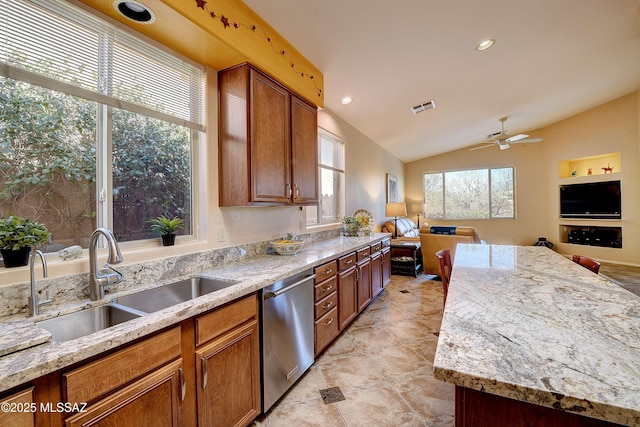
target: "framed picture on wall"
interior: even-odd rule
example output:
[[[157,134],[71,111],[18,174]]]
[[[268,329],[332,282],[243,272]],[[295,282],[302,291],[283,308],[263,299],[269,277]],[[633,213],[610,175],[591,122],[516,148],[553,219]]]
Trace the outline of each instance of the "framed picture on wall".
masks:
[[[387,174],[387,203],[394,203],[398,202],[398,197],[397,178],[391,174]]]

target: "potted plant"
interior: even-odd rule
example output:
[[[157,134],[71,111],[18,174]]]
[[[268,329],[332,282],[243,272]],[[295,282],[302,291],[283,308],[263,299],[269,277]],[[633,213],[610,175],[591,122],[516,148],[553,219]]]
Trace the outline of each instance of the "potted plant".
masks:
[[[7,217],[0,218],[0,251],[2,255],[5,267],[9,268],[27,265],[31,248],[48,242],[51,235],[48,229],[44,225],[30,219],[24,218],[15,215],[11,215]]]
[[[147,221],[151,224],[151,230],[161,235],[163,246],[171,246],[175,244],[175,239],[176,235],[175,232],[183,228],[184,224],[183,220],[175,216],[172,218],[168,218],[163,215],[160,216]]]
[[[358,237],[361,225],[359,218],[352,216],[345,216],[341,218],[341,222],[343,225],[343,235],[349,237]]]

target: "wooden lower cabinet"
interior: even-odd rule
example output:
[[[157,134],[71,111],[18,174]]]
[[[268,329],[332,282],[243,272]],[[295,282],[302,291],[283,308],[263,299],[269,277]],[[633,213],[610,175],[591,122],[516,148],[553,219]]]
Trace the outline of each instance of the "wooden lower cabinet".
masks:
[[[319,353],[327,347],[340,333],[340,326],[338,320],[338,308],[335,307],[315,321],[315,356],[317,357]]]
[[[383,274],[382,265],[382,256],[381,252],[377,252],[371,255],[371,296],[372,300],[376,296],[382,291],[383,287],[383,283],[382,278]]]
[[[388,285],[391,279],[391,262],[390,247],[383,247],[381,251],[382,257],[382,287],[378,293],[385,287]],[[376,293],[373,294],[377,295]]]
[[[184,397],[183,388],[182,360],[180,359],[163,367],[89,406],[85,410],[67,419],[65,423],[66,427],[94,426],[109,427],[145,426],[174,427],[182,426],[180,404]]]
[[[198,319],[197,336],[203,336],[199,331],[211,331],[230,318],[236,318],[236,324],[230,323],[220,331],[220,334],[207,343],[197,347],[195,352],[196,364],[197,401],[198,425],[203,426],[248,426],[261,411],[260,388],[260,354],[257,298],[254,294],[226,307],[228,311],[224,317],[211,316],[210,318]]]
[[[23,427],[30,427],[35,426],[35,418],[38,407],[34,395],[34,387],[30,387],[26,389],[10,395],[0,400],[0,404],[2,404],[3,409],[0,413],[0,426]]]
[[[354,320],[358,313],[357,283],[356,276],[356,267],[354,266],[344,271],[340,271],[338,274],[338,306],[340,331],[345,328]]]
[[[623,427],[618,424],[586,417],[577,414],[515,400],[463,387],[455,385],[455,427],[528,427],[532,426],[539,427]]]
[[[358,262],[357,267],[357,312],[360,313],[368,306],[372,299],[371,278],[372,264],[371,259],[367,258]]]

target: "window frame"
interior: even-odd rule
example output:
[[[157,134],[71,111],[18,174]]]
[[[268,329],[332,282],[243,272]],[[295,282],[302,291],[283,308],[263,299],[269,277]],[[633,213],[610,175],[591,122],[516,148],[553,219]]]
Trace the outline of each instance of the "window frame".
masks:
[[[511,164],[506,166],[501,166],[478,168],[454,169],[442,171],[424,172],[422,182],[423,199],[427,207],[427,214],[425,218],[436,220],[472,220],[476,221],[481,220],[512,220],[517,218],[516,174],[516,168]],[[481,218],[470,218],[448,217],[447,214],[446,202],[447,188],[446,177],[448,173],[470,172],[473,171],[486,171],[488,176],[487,181],[488,209],[488,216]],[[513,216],[494,216],[493,211],[492,182],[492,170],[511,169],[513,201]],[[441,175],[442,191],[441,197],[442,205],[442,217],[429,216],[428,204],[426,194],[426,180],[427,175]]]
[[[340,225],[340,217],[344,216],[345,212],[346,198],[346,172],[345,143],[343,139],[336,135],[318,126],[318,192],[319,196],[318,203],[319,204],[305,207],[305,213],[310,209],[315,209],[318,222],[310,224],[308,214],[305,215],[305,224],[307,230],[317,230],[320,228],[335,228],[335,226]],[[341,181],[338,187],[338,194],[337,201],[338,205],[335,217],[323,222],[322,213],[322,171],[324,170],[335,172],[341,175]],[[342,168],[329,165],[322,163],[322,137],[330,140],[340,146],[342,152],[337,155],[334,152],[334,160],[341,157],[342,163]]]
[[[43,7],[65,20],[101,33],[98,49],[99,69],[107,69],[111,66],[103,62],[108,55],[99,54],[104,49],[110,49],[109,43],[119,43],[157,60],[164,57],[171,58],[169,67],[173,67],[177,70],[180,63],[187,67],[182,70],[199,70],[200,75],[190,71],[184,71],[185,75],[190,75],[189,90],[189,118],[182,117],[124,99],[117,98],[103,89],[111,85],[101,79],[98,87],[92,88],[81,87],[67,81],[25,69],[0,59],[0,76],[86,100],[95,103],[96,109],[95,147],[96,151],[95,196],[95,228],[106,227],[113,230],[114,220],[112,120],[112,111],[115,107],[186,128],[190,137],[189,155],[190,159],[190,232],[178,238],[192,240],[198,238],[200,216],[198,198],[201,193],[198,176],[200,169],[199,160],[206,136],[206,96],[207,77],[204,66],[200,65],[140,34],[121,26],[115,26],[100,16],[91,14],[76,5],[52,1],[43,2],[35,0],[36,7]],[[121,245],[134,246],[157,240],[150,237],[141,239],[121,241]],[[105,38],[111,39],[105,47]]]

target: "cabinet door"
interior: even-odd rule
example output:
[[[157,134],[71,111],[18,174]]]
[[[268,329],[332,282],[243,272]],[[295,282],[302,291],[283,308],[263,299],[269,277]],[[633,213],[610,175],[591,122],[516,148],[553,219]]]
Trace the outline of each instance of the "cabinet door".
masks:
[[[181,425],[180,403],[185,397],[184,377],[182,375],[182,358],[161,368],[86,408],[84,412],[77,413],[66,420],[64,424],[68,427],[99,425],[103,427],[152,426],[166,426],[176,427]]]
[[[362,312],[370,302],[372,298],[371,281],[371,261],[367,258],[357,264],[357,291],[358,313]]]
[[[252,202],[281,203],[289,202],[293,191],[290,179],[291,164],[290,137],[290,96],[287,90],[270,79],[254,70],[250,70],[251,88],[250,127],[251,140],[250,144],[251,156],[251,188]]]
[[[391,260],[390,249],[391,248],[387,247],[382,249],[381,254],[382,252],[382,287],[380,291],[390,282],[391,278]]]
[[[383,287],[382,276],[383,272],[382,267],[382,254],[379,252],[375,252],[371,257],[371,294],[372,298],[379,294]]]
[[[316,204],[318,200],[318,148],[317,125],[317,109],[293,95],[291,101],[292,167],[293,202],[297,204]]]
[[[7,397],[7,398],[0,400],[1,405],[7,405],[8,410],[4,410],[0,411],[0,426],[30,427],[35,426],[35,411],[31,411],[30,409],[40,409],[31,405],[36,405],[34,397],[34,388],[30,386],[30,388]]]
[[[260,394],[260,365],[258,329],[258,321],[252,321],[227,333],[196,350],[197,396],[199,425],[206,426],[248,426],[261,411]]]
[[[338,273],[338,292],[339,304],[338,302],[339,316],[340,330],[342,330],[358,315],[357,295],[356,266]]]

